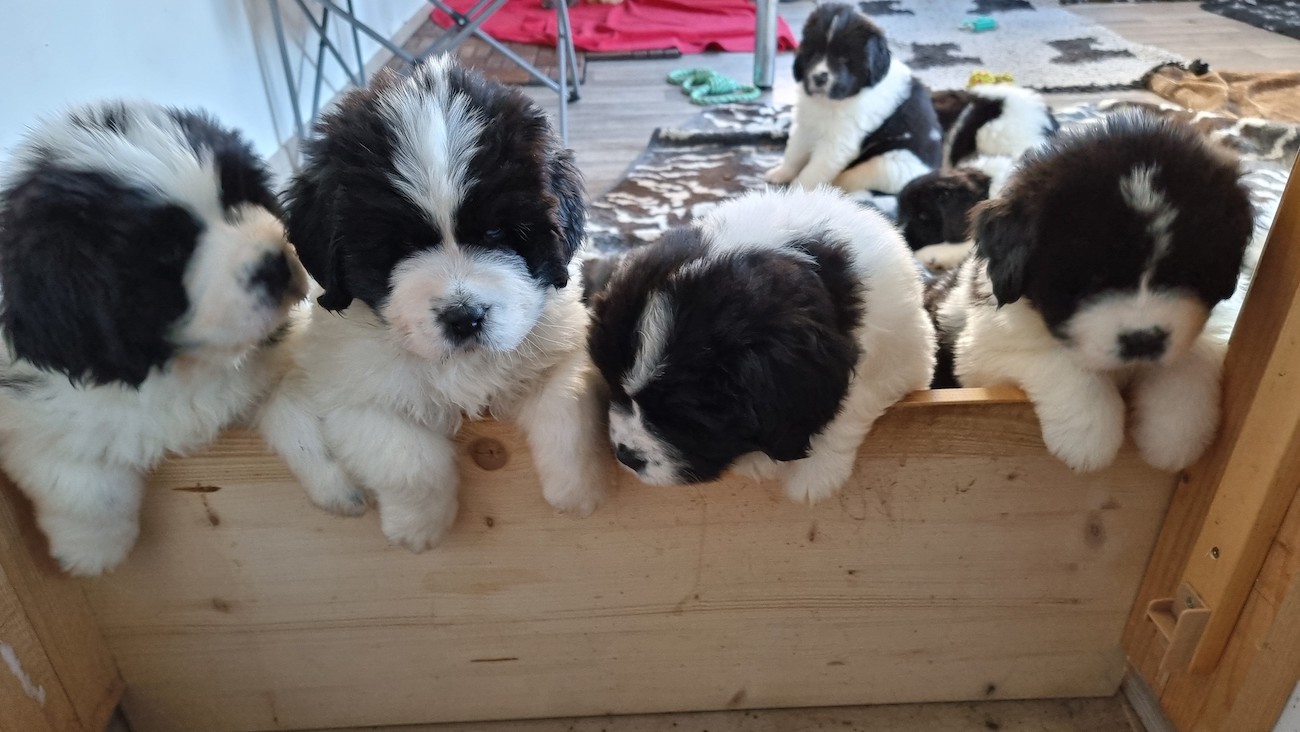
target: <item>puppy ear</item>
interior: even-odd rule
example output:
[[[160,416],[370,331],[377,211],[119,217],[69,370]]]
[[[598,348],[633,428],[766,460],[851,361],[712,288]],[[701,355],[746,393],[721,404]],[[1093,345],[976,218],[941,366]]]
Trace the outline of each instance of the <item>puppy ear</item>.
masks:
[[[559,288],[565,287],[569,279],[568,265],[581,246],[585,233],[586,207],[582,177],[575,164],[571,150],[557,148],[547,160],[547,173],[549,191],[557,198],[553,214],[556,236],[556,240],[553,255],[548,257],[538,269],[538,275],[546,284]]]
[[[353,299],[345,280],[343,251],[337,236],[332,194],[325,192],[326,185],[321,181],[322,173],[321,166],[312,166],[293,178],[285,195],[288,237],[305,269],[325,291],[317,300],[321,306],[329,310],[338,311],[347,308]]]
[[[189,307],[182,278],[202,228],[182,207],[159,204],[138,191],[116,185],[97,173],[77,173],[49,168],[0,196],[0,287],[5,295],[0,325],[13,353],[40,368],[62,373],[74,382],[142,384],[152,368],[164,366],[176,351],[168,333]]]
[[[1026,269],[1034,247],[1034,242],[1028,216],[1006,199],[994,199],[979,204],[974,211],[973,229],[977,253],[987,260],[988,271],[994,294],[1000,306],[1016,302],[1023,294]]]
[[[891,64],[892,56],[883,33],[878,32],[871,34],[866,45],[866,65],[873,85],[880,82],[887,74]]]
[[[802,49],[796,53],[793,63],[793,77],[795,81],[800,83],[804,80],[806,63]]]

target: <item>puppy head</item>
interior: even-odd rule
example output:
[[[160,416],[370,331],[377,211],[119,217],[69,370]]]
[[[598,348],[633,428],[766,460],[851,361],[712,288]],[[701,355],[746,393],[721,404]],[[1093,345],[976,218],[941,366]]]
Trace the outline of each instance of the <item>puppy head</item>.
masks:
[[[794,63],[794,76],[809,96],[824,96],[834,100],[846,99],[879,82],[888,72],[892,57],[883,31],[853,7],[842,3],[829,3],[818,6],[808,18]]]
[[[897,200],[897,222],[910,246],[914,251],[933,244],[969,240],[969,214],[975,205],[989,197],[991,177],[980,171],[968,168],[959,168],[952,171],[934,171],[910,181],[899,193]]]
[[[582,239],[586,215],[581,182],[569,151],[562,149],[542,110],[520,92],[492,82],[441,57],[420,66],[408,77],[380,73],[367,89],[351,91],[337,107],[322,118],[305,147],[306,165],[287,191],[289,235],[308,270],[324,289],[320,305],[342,311],[356,298],[380,314],[412,352],[437,361],[467,347],[506,351],[516,348],[533,327],[551,293],[568,284],[568,266]]]
[[[759,451],[774,459],[786,461],[805,457],[811,440],[837,413],[859,353],[852,332],[859,316],[851,292],[858,285],[846,275],[847,258],[833,247],[810,241],[805,252],[757,250],[711,255],[698,229],[670,231],[660,242],[627,255],[605,290],[595,297],[589,344],[592,357],[611,389],[610,435],[617,458],[647,484],[664,485],[714,480],[741,455]]]
[[[975,216],[977,251],[986,259],[995,296],[1002,306],[1025,296],[1040,313],[1051,333],[1093,369],[1106,370],[1139,363],[1166,363],[1182,356],[1203,328],[1209,309],[1232,294],[1252,228],[1252,209],[1235,160],[1189,126],[1144,114],[1126,113],[1108,117],[1103,123],[1057,137],[1047,146],[1028,155],[999,198],[980,205]]]
[[[141,103],[107,102],[79,108],[41,123],[21,143],[0,194],[0,284],[5,302],[0,322],[14,355],[79,382],[141,384],[152,369],[165,367],[174,356],[236,358],[266,339],[282,323],[289,306],[305,294],[306,276],[289,250],[265,166],[241,137],[203,115]]]

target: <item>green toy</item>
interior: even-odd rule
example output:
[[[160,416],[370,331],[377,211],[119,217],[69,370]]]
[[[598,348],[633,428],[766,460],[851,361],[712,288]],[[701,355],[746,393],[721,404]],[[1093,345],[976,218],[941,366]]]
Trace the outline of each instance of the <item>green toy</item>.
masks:
[[[983,32],[995,30],[999,27],[996,19],[988,16],[980,16],[970,20],[966,21],[961,24],[960,29],[972,32]]]
[[[709,69],[701,68],[675,70],[670,73],[667,79],[669,83],[680,86],[694,104],[703,105],[733,103],[754,101],[761,96],[761,91],[752,85],[746,85]]]

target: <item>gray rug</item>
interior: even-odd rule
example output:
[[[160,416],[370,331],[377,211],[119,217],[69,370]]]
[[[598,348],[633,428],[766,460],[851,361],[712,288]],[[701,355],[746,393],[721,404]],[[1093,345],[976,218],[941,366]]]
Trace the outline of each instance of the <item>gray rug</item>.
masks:
[[[905,61],[931,89],[964,88],[973,70],[1013,73],[1018,84],[1052,92],[1083,92],[1138,88],[1143,74],[1157,64],[1186,60],[1170,51],[1129,42],[1112,31],[1060,8],[1055,0],[863,0],[857,5],[885,30],[898,57]],[[990,16],[998,22],[998,29],[977,33],[961,30],[962,24],[978,16]]]
[[[790,120],[789,109],[757,105],[725,105],[704,110],[683,127],[656,130],[647,148],[613,190],[592,202],[588,230],[592,249],[611,256],[656,239],[667,229],[688,224],[694,217],[733,196],[763,186],[762,173],[780,160]],[[1100,102],[1055,111],[1063,126],[1093,124],[1109,111],[1133,105],[1190,121],[1207,134],[1236,151],[1243,158],[1246,182],[1257,208],[1257,235],[1266,234],[1300,145],[1300,126],[1254,119],[1240,120],[1208,112],[1194,113],[1178,107],[1131,102]],[[863,202],[893,215],[893,197],[863,198]]]
[[[1294,38],[1300,39],[1300,1],[1294,0],[1209,0],[1201,4],[1202,9],[1257,27]]]

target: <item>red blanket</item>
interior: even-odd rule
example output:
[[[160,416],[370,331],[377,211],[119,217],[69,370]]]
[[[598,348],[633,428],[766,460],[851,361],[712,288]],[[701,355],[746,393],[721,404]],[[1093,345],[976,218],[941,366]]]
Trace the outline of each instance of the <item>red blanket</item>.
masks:
[[[753,52],[755,35],[755,6],[751,0],[625,0],[619,5],[610,5],[581,2],[569,9],[576,47],[588,51],[631,51],[676,48],[685,54],[715,49],[736,52]],[[505,6],[494,14],[482,27],[487,33],[500,40],[554,46],[557,36],[556,11],[542,8],[540,0],[509,0]],[[778,46],[779,50],[793,50],[798,42],[783,18],[778,19]],[[474,0],[449,0],[448,4],[461,13],[474,5]],[[444,27],[450,26],[450,18],[435,10],[433,20]]]

